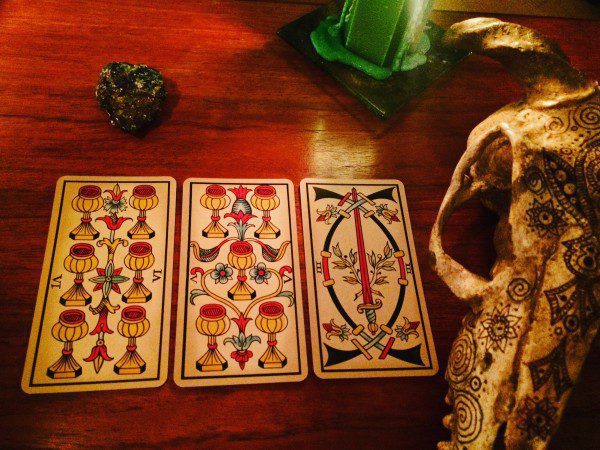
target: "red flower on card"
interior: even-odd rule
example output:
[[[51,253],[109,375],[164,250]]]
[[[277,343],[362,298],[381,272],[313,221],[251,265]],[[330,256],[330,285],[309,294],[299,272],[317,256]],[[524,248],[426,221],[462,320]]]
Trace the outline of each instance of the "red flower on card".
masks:
[[[233,192],[237,199],[245,199],[247,195],[251,190],[251,189],[244,187],[241,184],[239,187],[235,188],[230,188],[229,191]]]
[[[241,369],[243,370],[247,361],[254,355],[249,349],[253,342],[257,342],[260,343],[261,341],[260,337],[251,335],[246,336],[242,330],[238,335],[234,335],[223,340],[223,344],[231,343],[235,347],[235,351],[231,352],[231,357],[239,364]]]
[[[245,367],[245,365],[253,355],[252,351],[248,350],[236,350],[231,353],[231,358],[235,359],[235,361],[239,364],[242,371]]]
[[[335,322],[332,318],[329,323],[321,323],[326,332],[326,337],[329,341],[333,337],[338,337],[341,342],[348,339],[348,337],[350,330],[346,324],[338,325]]]
[[[326,226],[331,224],[331,220],[336,219],[339,215],[339,208],[332,204],[327,205],[325,210],[317,210],[318,216],[316,220],[318,222],[325,222]]]
[[[132,219],[128,217],[127,218],[123,217],[119,217],[117,218],[112,216],[106,215],[105,216],[96,218],[96,221],[102,221],[106,224],[108,229],[112,231],[117,230],[121,227],[123,223],[127,221]]]
[[[408,317],[403,317],[404,323],[403,325],[399,325],[395,327],[396,335],[400,340],[404,341],[408,341],[411,336],[418,338],[420,333],[417,330],[420,324],[420,321],[409,321]]]
[[[393,222],[399,222],[400,220],[397,216],[398,210],[393,210],[388,208],[388,206],[384,204],[381,204],[376,207],[376,212],[378,216],[382,217],[390,224]]]
[[[106,196],[104,199],[104,209],[110,214],[116,216],[120,212],[125,210],[127,206],[126,198],[122,195],[128,191],[124,190],[121,190],[119,184],[117,184],[111,189],[103,191],[111,196]]]
[[[237,324],[238,328],[241,332],[245,332],[246,325],[253,319],[249,318],[246,318],[242,315],[241,315],[237,318],[232,318],[231,320],[235,322]]]
[[[245,224],[251,219],[256,217],[257,216],[251,214],[245,213],[243,211],[239,211],[236,213],[228,213],[223,216],[226,218],[231,218],[235,219],[238,223]]]
[[[93,362],[94,368],[97,374],[99,372],[105,360],[106,361],[111,361],[114,359],[108,355],[107,347],[102,339],[98,339],[96,345],[92,347],[90,355],[86,358],[84,358],[84,361],[89,362]]]
[[[108,315],[109,311],[106,307],[101,309],[99,313],[98,321],[95,327],[89,334],[91,335],[95,335],[101,332],[111,334],[114,332],[108,327]]]
[[[104,191],[104,192],[108,192],[111,196],[112,200],[117,201],[121,200],[121,198],[126,191],[127,193],[127,190],[122,190],[118,189],[118,184],[117,186],[117,191],[111,190],[109,189]]]
[[[85,357],[83,361],[90,362],[94,360],[99,357],[106,361],[110,361],[114,359],[108,355],[107,348],[103,341],[99,340],[97,345],[92,348],[90,355],[86,359]]]

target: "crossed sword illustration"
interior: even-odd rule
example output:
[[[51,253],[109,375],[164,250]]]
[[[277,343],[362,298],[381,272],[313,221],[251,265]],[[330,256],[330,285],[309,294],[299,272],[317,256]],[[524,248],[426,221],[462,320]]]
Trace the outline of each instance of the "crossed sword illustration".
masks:
[[[394,331],[386,324],[377,325],[376,310],[382,307],[382,302],[373,298],[367,262],[367,257],[362,226],[362,217],[369,218],[375,214],[375,210],[367,208],[367,206],[376,207],[374,200],[359,192],[354,188],[344,196],[321,188],[317,193],[317,199],[324,198],[339,198],[338,207],[348,206],[344,209],[339,210],[339,215],[347,219],[354,215],[357,241],[363,303],[357,307],[358,312],[364,313],[368,323],[368,329],[373,337],[366,332],[363,325],[358,325],[353,328],[352,334],[363,339],[366,343],[362,344],[356,337],[351,339],[352,344],[370,361],[373,357],[368,350],[374,347],[382,351],[378,359],[385,359],[389,354],[400,359],[406,360],[407,351],[393,350],[391,348],[396,339],[391,335]],[[328,267],[328,259],[332,256],[330,252],[323,250],[321,254],[323,261],[324,277],[323,286],[328,287],[335,285],[335,280],[330,277]],[[401,249],[393,253],[400,265],[400,277],[398,281],[400,285],[407,286],[406,267],[403,259],[404,253]],[[330,353],[336,355],[339,363],[357,356],[353,352],[346,352],[326,345]],[[378,198],[393,199],[390,188],[374,193],[371,197]],[[390,337],[384,345],[380,342],[386,335]],[[345,355],[341,352],[350,353]]]

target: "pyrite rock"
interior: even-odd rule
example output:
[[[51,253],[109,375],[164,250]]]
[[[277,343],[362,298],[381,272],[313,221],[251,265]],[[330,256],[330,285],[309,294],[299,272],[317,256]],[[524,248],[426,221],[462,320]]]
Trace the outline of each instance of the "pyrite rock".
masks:
[[[446,400],[453,410],[442,422],[451,432],[450,440],[438,444],[440,449],[492,449],[496,441],[503,440],[507,449],[546,449],[557,428],[569,396],[600,326],[600,92],[596,83],[571,66],[567,57],[556,43],[528,28],[487,18],[477,18],[454,24],[444,38],[446,44],[489,56],[501,62],[526,90],[526,96],[491,115],[472,131],[464,154],[457,166],[432,231],[430,253],[434,269],[456,296],[471,308],[453,345],[446,372],[450,390]],[[498,214],[499,220],[494,239],[497,257],[489,277],[482,277],[469,271],[444,251],[442,243],[442,228],[455,209],[474,197]]]
[[[96,90],[96,97],[101,108],[107,112],[112,124],[126,132],[134,134],[144,129],[157,117],[161,110],[163,102],[167,95],[162,76],[159,71],[142,64],[135,65],[123,62],[110,62],[102,70]]]

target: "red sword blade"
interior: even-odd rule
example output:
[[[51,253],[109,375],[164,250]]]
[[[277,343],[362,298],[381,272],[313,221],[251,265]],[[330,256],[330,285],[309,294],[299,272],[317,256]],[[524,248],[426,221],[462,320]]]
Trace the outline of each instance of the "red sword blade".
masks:
[[[364,304],[372,304],[373,302],[369,276],[365,246],[360,213],[359,208],[354,208],[353,213],[354,213],[356,233],[357,238],[358,254],[359,263]],[[358,201],[358,197],[356,189],[352,188],[352,198],[355,203]]]

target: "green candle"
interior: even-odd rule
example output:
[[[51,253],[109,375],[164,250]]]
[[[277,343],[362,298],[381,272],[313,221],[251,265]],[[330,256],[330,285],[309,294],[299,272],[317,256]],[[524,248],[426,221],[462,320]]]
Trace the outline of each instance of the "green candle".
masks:
[[[406,20],[403,10],[404,0],[354,0],[350,9],[347,24],[345,28],[345,45],[347,49],[369,61],[380,66],[389,65],[396,53],[399,40],[398,36],[402,34]]]
[[[423,31],[423,27],[432,4],[432,0],[346,0],[340,18],[329,17],[315,30],[311,33],[311,40],[316,50],[324,59],[341,62],[352,66],[377,79],[385,79],[397,70],[409,70],[425,62],[429,43]]]

